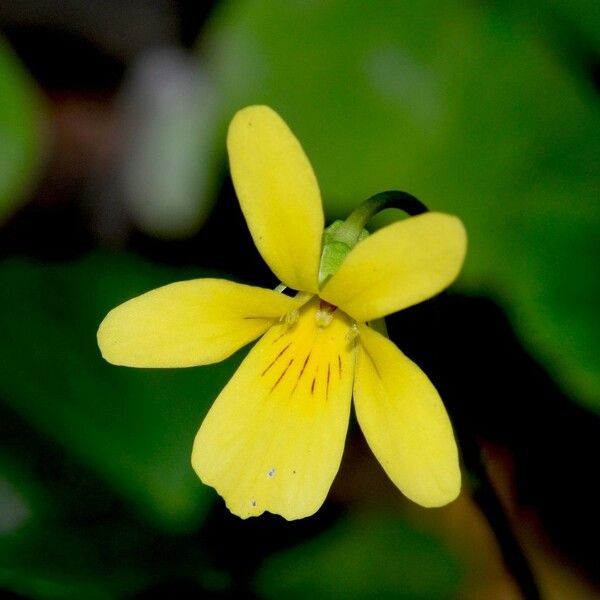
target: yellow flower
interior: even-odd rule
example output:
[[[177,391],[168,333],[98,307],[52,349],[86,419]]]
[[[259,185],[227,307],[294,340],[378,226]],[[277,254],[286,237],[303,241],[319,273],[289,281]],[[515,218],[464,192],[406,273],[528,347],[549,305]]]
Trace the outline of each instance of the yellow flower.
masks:
[[[301,291],[295,298],[270,290],[217,279],[200,279],[169,284],[123,303],[108,314],[98,330],[98,342],[104,358],[114,364],[138,367],[184,367],[217,363],[262,335],[216,400],[197,433],[191,463],[202,481],[216,489],[232,512],[244,518],[270,511],[291,520],[312,515],[322,505],[341,462],[352,395],[359,423],[368,442],[389,477],[406,496],[425,507],[441,506],[453,500],[461,490],[458,456],[452,428],[441,399],[426,375],[387,338],[370,327],[369,322],[427,299],[448,286],[459,273],[467,246],[464,229],[458,218],[434,212],[392,223],[356,244],[335,273],[319,285],[324,219],[318,184],[310,164],[294,134],[271,108],[253,105],[236,113],[228,132],[228,149],[232,176],[240,204],[255,243],[265,261],[285,286]]]

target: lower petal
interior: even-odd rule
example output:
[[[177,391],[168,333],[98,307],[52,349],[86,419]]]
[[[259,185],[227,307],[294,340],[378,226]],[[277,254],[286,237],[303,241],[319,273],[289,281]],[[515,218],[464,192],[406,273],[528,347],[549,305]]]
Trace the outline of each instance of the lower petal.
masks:
[[[425,374],[389,340],[365,326],[361,326],[359,352],[357,360],[354,394],[357,419],[372,450],[393,482],[408,498],[425,507],[443,506],[456,498],[460,491],[461,481],[457,449],[450,421],[439,395]]]
[[[350,324],[344,315],[336,316],[327,327],[319,327],[316,322],[316,302],[312,301],[302,311],[298,321],[294,325],[279,324],[270,329],[251,351],[217,399],[205,419],[196,437],[192,457],[193,467],[205,484],[213,486],[225,500],[230,511],[243,518],[259,515],[265,511],[279,514],[289,520],[305,517],[315,513],[323,502],[340,465],[348,422],[354,370],[354,349],[348,334]]]

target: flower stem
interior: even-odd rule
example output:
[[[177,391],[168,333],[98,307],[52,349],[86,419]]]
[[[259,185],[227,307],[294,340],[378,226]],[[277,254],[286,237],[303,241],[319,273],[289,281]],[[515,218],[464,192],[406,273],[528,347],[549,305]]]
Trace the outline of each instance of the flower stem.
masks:
[[[386,191],[374,195],[369,198],[356,209],[352,212],[335,233],[335,239],[352,247],[357,243],[360,234],[372,218],[379,212],[388,208],[396,208],[401,210],[412,216],[428,212],[428,208],[421,202],[417,198],[406,192],[400,191]]]
[[[479,509],[486,519],[494,535],[506,567],[511,574],[525,600],[541,600],[541,595],[527,558],[515,534],[505,510],[492,482],[482,457],[481,448],[468,416],[457,403],[446,402],[459,440],[464,465],[471,478],[472,497]],[[375,195],[370,198],[351,214],[337,231],[335,236],[346,235],[345,231],[339,231],[348,224],[348,231],[361,231],[375,214],[387,208],[398,208],[412,216],[428,212],[427,206],[409,193],[397,191],[387,191]]]
[[[506,566],[513,577],[522,595],[525,600],[538,600],[542,598],[528,561],[513,530],[507,515],[494,487],[482,458],[480,448],[473,438],[467,444],[463,432],[461,449],[465,466],[474,480],[472,484],[472,495],[473,499],[486,519],[495,536],[499,548]]]
[[[368,235],[365,227],[375,214],[387,208],[397,208],[412,216],[427,212],[427,207],[411,194],[399,191],[385,191],[377,194],[369,198],[350,214],[345,221],[336,221],[325,229],[319,272],[319,284],[321,288],[331,276],[335,273],[354,246]]]

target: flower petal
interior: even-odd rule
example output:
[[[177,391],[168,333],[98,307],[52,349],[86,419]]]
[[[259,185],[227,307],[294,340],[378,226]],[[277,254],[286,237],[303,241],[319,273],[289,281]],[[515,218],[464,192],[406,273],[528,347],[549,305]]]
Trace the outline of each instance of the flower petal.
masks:
[[[251,106],[237,112],[230,124],[227,141],[232,179],[246,220],[256,246],[264,259],[278,278],[289,287],[313,293],[317,292],[317,281],[324,221],[319,188],[312,168],[299,142],[279,115],[267,106]]]
[[[354,388],[355,405],[358,421],[373,452],[394,484],[410,499],[425,507],[433,507],[445,505],[456,498],[460,491],[461,479],[456,445],[451,424],[439,395],[425,374],[396,347],[391,341],[363,325],[360,329],[360,340]]]
[[[245,519],[269,511],[290,520],[312,515],[322,504],[340,465],[348,422],[354,370],[354,349],[348,338],[350,323],[345,315],[336,314],[327,328],[316,325],[316,301],[312,300],[302,311],[299,319],[295,325],[278,324],[265,334],[248,355],[209,411],[196,437],[192,457],[192,465],[204,483],[215,487],[233,513]]]
[[[292,298],[274,291],[218,279],[207,278],[174,283],[156,289],[125,302],[108,313],[98,329],[98,343],[104,359],[114,364],[138,367],[183,367],[208,364],[222,360],[266,331],[275,320],[298,307],[298,302]]]
[[[348,255],[338,270],[324,286],[320,293],[321,297],[344,310],[359,322],[363,322],[390,314],[429,298],[446,288],[457,276],[463,263],[466,250],[466,233],[461,221],[456,217],[439,213],[428,213],[396,222],[379,230],[358,244]]]

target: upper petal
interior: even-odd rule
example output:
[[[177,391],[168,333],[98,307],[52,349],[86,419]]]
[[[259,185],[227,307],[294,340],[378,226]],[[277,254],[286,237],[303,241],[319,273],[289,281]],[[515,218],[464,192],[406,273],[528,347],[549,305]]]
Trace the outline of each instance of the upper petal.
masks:
[[[251,106],[238,111],[230,124],[227,141],[231,174],[240,204],[255,244],[264,259],[278,278],[291,288],[316,293],[324,220],[319,188],[314,172],[299,142],[280,116],[267,106]]]
[[[447,413],[437,392],[425,374],[390,341],[363,324],[360,328],[360,341],[354,388],[354,395],[357,418],[370,447],[392,481],[408,498],[426,507],[442,506],[456,498],[460,491],[461,480],[456,443]]]
[[[363,322],[387,315],[427,299],[443,290],[456,278],[463,263],[466,250],[466,233],[461,221],[456,217],[439,213],[428,213],[396,222],[379,230],[358,244],[348,255],[338,270],[324,286],[320,293],[321,297],[333,304],[340,307],[358,321]]]
[[[297,307],[298,303],[293,298],[273,291],[223,280],[206,278],[174,283],[156,289],[123,303],[108,313],[99,328],[97,336],[100,349],[104,358],[114,364],[138,367],[183,367],[213,363],[222,360],[266,331],[276,319]]]
[[[192,458],[193,467],[205,484],[215,487],[233,513],[243,518],[259,515],[265,511],[279,514],[290,520],[312,515],[322,504],[340,465],[348,422],[354,370],[354,350],[348,340],[349,320],[343,315],[336,315],[329,326],[322,328],[316,325],[316,300],[303,307],[299,321],[295,325],[277,324],[256,344],[217,399],[204,420],[195,440]]]

